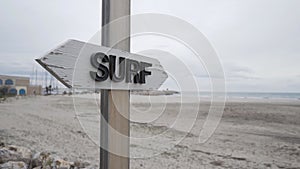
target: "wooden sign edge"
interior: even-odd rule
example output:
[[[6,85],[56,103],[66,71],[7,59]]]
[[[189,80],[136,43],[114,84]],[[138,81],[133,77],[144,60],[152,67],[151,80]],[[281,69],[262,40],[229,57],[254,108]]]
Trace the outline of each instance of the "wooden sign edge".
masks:
[[[59,81],[68,88],[72,88],[72,87],[71,85],[67,83],[61,78],[51,69],[45,64],[40,60],[42,59],[35,59],[36,63],[37,62],[45,69]]]

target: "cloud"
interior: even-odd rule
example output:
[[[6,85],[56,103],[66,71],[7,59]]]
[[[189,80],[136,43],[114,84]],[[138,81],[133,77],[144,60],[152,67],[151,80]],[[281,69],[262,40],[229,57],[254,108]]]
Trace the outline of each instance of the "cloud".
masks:
[[[132,14],[145,13],[162,13],[176,16],[187,21],[199,29],[213,45],[218,53],[221,61],[224,65],[224,69],[230,90],[258,90],[262,91],[271,90],[285,91],[290,90],[300,91],[299,85],[300,73],[299,69],[300,39],[300,0],[247,0],[243,1],[237,0],[216,0],[212,1],[202,0],[174,0],[170,1],[152,0],[139,0],[132,3]],[[99,30],[101,14],[98,0],[83,1],[79,0],[53,0],[49,1],[31,0],[22,1],[16,0],[2,0],[0,14],[1,27],[0,32],[0,74],[30,74],[34,65],[34,58],[39,57],[65,40],[72,38],[88,41],[91,36]],[[183,57],[195,76],[202,80],[209,77],[202,65],[196,64],[186,51],[177,52],[176,48],[172,48],[176,55]],[[168,43],[158,44],[156,49],[163,49],[169,47]],[[148,46],[150,42],[142,42],[140,46]],[[137,45],[134,38],[132,44]]]
[[[242,66],[231,63],[226,63],[228,64],[224,64],[224,68],[225,74],[227,80],[237,80],[254,79],[259,79],[261,78],[256,75],[254,70],[246,66]]]

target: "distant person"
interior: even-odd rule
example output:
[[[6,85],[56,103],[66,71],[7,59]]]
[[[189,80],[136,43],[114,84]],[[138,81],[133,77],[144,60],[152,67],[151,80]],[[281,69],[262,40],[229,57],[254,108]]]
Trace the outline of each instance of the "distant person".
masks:
[[[48,90],[51,95],[52,88],[51,84],[50,86],[49,84]]]

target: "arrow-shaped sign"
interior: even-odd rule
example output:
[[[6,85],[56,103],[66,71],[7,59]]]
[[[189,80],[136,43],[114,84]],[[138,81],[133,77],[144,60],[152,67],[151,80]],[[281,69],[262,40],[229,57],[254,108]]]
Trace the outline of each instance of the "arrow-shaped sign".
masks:
[[[59,46],[41,58],[35,60],[67,87],[72,88],[99,89],[138,90],[153,90],[158,89],[167,78],[167,74],[163,69],[158,60],[151,58],[119,50],[74,40],[69,40],[66,42]]]

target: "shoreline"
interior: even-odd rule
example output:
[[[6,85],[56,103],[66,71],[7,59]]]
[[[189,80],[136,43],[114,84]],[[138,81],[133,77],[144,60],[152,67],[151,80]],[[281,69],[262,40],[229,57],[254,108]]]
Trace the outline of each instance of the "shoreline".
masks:
[[[261,103],[259,102],[274,103],[284,103],[289,102],[297,104],[299,103],[300,105],[300,99],[290,98],[260,98],[240,97],[225,97],[225,101],[226,103],[233,102],[244,102],[242,103],[249,102],[256,102]],[[131,101],[135,103],[138,102],[145,102],[150,100],[146,98],[152,98],[154,99],[150,101],[157,102],[161,102],[163,99],[160,98],[166,98],[167,101],[179,103],[181,100],[181,96],[177,94],[175,95],[139,95],[131,94]],[[184,100],[182,101],[191,102],[199,102],[197,101],[204,102],[211,102],[212,97],[199,96],[201,97],[190,96],[186,96]],[[90,94],[78,94],[72,95],[69,97],[79,98],[94,99],[98,99],[99,93],[94,93]],[[220,102],[220,99],[219,101],[217,96],[215,102]],[[158,99],[158,100],[155,99],[159,98]]]

